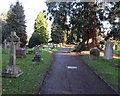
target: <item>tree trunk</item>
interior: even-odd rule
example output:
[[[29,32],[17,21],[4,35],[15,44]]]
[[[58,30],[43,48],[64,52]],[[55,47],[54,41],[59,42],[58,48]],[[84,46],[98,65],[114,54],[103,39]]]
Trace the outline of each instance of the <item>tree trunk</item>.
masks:
[[[88,51],[92,48],[96,47],[99,48],[97,41],[96,35],[97,37],[96,33],[97,35],[95,27],[94,29],[92,29],[88,31],[86,31],[84,36],[83,37],[83,41],[79,43],[75,50],[72,50],[75,52]],[[88,34],[89,34],[89,35],[88,36]]]

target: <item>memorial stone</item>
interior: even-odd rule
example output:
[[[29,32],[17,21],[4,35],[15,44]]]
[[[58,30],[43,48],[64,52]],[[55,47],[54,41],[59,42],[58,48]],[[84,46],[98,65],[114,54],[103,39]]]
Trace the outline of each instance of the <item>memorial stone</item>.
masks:
[[[100,56],[100,50],[97,48],[93,48],[90,50],[90,54],[89,58],[93,60],[98,59]]]
[[[17,77],[21,75],[23,73],[20,69],[16,64],[16,47],[17,43],[19,40],[18,35],[17,37],[16,32],[11,32],[10,38],[9,36],[7,39],[9,43],[10,41],[10,52],[9,65],[3,70],[2,75],[2,76],[7,77]]]
[[[105,45],[104,55],[104,59],[109,60],[113,59],[113,43],[111,41],[107,41],[107,43]]]

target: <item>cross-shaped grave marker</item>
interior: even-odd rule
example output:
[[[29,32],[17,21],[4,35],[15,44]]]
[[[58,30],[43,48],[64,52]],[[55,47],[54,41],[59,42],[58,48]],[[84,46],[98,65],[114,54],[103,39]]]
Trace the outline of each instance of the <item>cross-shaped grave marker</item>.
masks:
[[[21,71],[19,67],[16,66],[16,46],[19,41],[19,37],[16,35],[16,32],[11,32],[10,38],[9,36],[7,39],[7,41],[10,42],[10,52],[9,65],[3,70],[2,75],[2,76],[7,77],[16,77],[20,76],[23,72]]]

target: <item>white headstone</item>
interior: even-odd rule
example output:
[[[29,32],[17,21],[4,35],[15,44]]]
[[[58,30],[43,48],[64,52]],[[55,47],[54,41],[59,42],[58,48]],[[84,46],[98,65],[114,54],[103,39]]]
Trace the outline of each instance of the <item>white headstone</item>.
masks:
[[[104,59],[109,60],[113,59],[113,43],[111,41],[107,41],[107,43],[105,45],[104,55]]]

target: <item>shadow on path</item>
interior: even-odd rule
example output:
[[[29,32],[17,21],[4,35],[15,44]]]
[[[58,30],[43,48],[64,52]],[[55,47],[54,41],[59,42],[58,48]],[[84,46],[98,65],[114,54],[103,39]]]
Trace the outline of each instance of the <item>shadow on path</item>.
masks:
[[[70,53],[69,50],[70,50],[70,46],[63,48],[62,50],[55,53],[54,54],[54,60],[50,70],[47,75],[40,90],[40,94],[116,94],[108,85],[93,72],[87,65],[83,63],[80,59],[76,58],[77,56],[77,54],[73,52]]]

